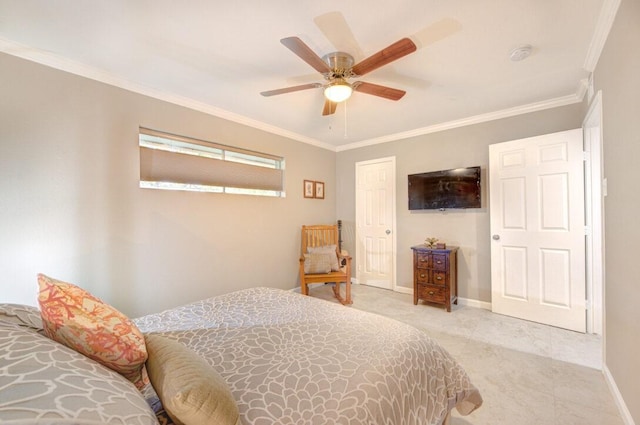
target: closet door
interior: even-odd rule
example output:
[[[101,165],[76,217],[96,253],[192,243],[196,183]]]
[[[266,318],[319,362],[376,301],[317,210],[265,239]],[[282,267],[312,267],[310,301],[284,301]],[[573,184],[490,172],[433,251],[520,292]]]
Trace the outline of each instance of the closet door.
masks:
[[[356,276],[358,283],[374,286],[386,289],[394,289],[395,282],[395,157],[356,163]]]

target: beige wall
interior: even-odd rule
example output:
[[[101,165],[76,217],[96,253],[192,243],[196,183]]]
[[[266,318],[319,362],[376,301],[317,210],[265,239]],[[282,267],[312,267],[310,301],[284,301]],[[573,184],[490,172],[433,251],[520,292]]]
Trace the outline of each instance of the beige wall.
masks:
[[[488,145],[496,143],[580,127],[584,113],[582,103],[489,122],[388,143],[339,152],[337,159],[338,200],[337,217],[343,220],[347,229],[355,228],[355,162],[394,156],[396,160],[397,265],[397,286],[412,288],[413,283],[411,246],[422,243],[427,236],[436,237],[448,244],[460,247],[458,264],[459,296],[469,299],[490,302],[490,229],[488,205]],[[407,174],[478,165],[482,168],[482,209],[436,211],[408,211]],[[348,241],[347,248],[355,255],[354,241]]]
[[[36,274],[40,272],[81,285],[128,314],[138,315],[245,287],[266,286],[288,289],[296,287],[300,224],[335,222],[335,153],[263,132],[6,55],[0,55],[0,269],[4,278],[0,281],[0,302],[36,303]],[[247,196],[147,190],[138,188],[139,159],[137,143],[138,125],[284,156],[286,161],[286,199]],[[325,181],[326,197],[323,201],[302,198],[302,179]]]
[[[640,267],[638,243],[640,239],[640,223],[637,218],[640,207],[640,191],[638,187],[640,152],[640,131],[638,127],[640,116],[640,30],[640,0],[622,0],[621,5],[594,74],[595,90],[602,90],[604,170],[608,183],[608,194],[605,199],[605,245],[606,251],[605,270],[605,335],[606,365],[610,371],[635,423],[640,425]]]

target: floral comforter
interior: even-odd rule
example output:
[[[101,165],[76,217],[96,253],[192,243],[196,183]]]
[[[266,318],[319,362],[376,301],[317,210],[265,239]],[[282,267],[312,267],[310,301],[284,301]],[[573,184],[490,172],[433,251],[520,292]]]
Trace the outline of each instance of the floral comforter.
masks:
[[[454,406],[464,416],[481,405],[482,398],[461,366],[440,346],[422,332],[404,323],[344,306],[282,290],[265,288],[252,288],[208,299],[136,319],[136,323],[144,333],[159,333],[179,341],[203,356],[227,381],[238,404],[242,422],[247,425],[286,424],[373,424],[378,425],[441,424]]]

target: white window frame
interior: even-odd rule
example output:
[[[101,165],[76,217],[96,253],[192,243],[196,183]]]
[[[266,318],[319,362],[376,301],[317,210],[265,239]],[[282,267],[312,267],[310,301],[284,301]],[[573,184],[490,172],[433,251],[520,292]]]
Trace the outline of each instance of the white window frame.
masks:
[[[283,157],[172,134],[140,127],[139,132],[140,166],[140,188],[252,195],[274,197],[285,197],[284,182],[285,161]],[[198,165],[197,170],[187,164],[191,162]],[[206,157],[210,163],[203,161]]]

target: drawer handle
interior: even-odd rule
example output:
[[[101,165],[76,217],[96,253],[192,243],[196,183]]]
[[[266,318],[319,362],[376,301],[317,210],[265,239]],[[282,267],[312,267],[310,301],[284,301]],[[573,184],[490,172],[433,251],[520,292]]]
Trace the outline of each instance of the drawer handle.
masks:
[[[438,280],[442,280],[442,276],[437,276],[436,279]]]
[[[425,274],[421,274],[420,277],[423,278],[425,277]]]
[[[426,260],[422,258],[418,261],[423,262],[427,261]]]
[[[438,260],[437,263],[438,264],[442,264],[442,261]]]
[[[434,295],[434,291],[429,291],[428,294],[430,295]]]

